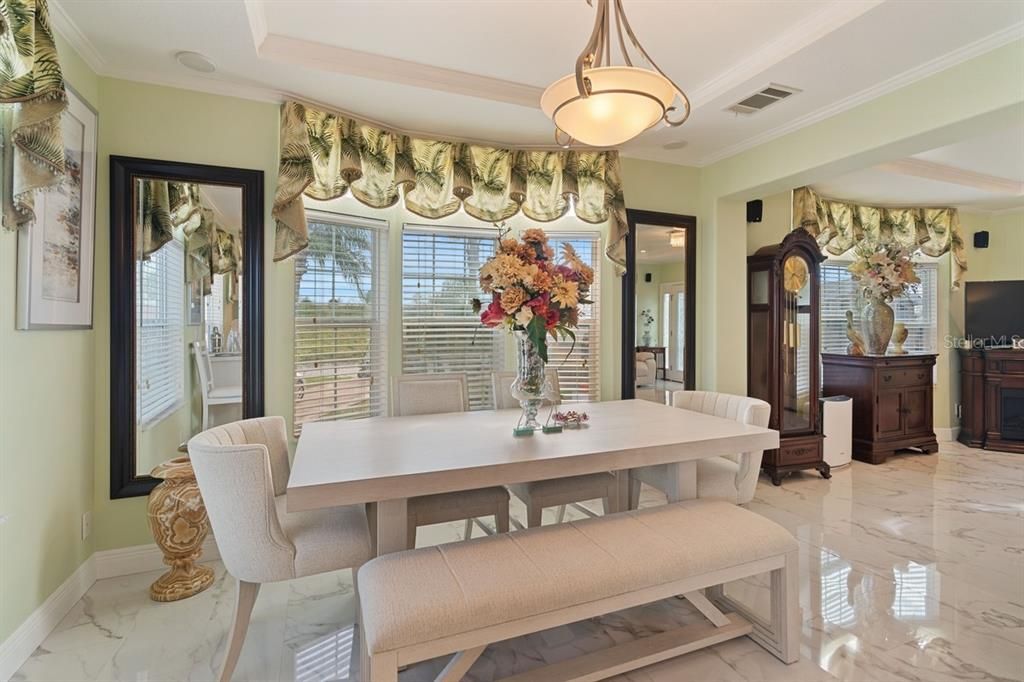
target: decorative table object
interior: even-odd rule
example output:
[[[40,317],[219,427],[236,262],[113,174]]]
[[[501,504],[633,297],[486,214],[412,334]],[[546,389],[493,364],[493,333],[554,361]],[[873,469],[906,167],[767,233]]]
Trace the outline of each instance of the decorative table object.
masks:
[[[904,355],[908,352],[903,347],[909,335],[909,333],[904,323],[895,323],[892,341],[895,347],[893,353],[895,355]]]
[[[164,480],[150,492],[148,503],[148,519],[153,536],[164,555],[164,562],[171,568],[150,586],[150,595],[153,600],[163,602],[177,601],[194,595],[204,590],[212,584],[214,577],[212,569],[197,563],[202,553],[202,545],[209,532],[208,517],[189,458],[185,456],[172,459],[154,468],[150,475]]]
[[[579,322],[579,305],[591,303],[589,295],[594,276],[593,270],[581,260],[570,244],[562,243],[561,264],[553,263],[554,253],[543,230],[535,228],[525,230],[520,241],[510,236],[510,231],[499,225],[499,243],[497,253],[483,265],[479,273],[481,289],[493,297],[486,310],[479,299],[473,299],[474,310],[481,312],[481,323],[492,328],[501,328],[514,334],[518,347],[518,362],[517,375],[511,386],[511,394],[519,401],[522,411],[519,421],[513,431],[514,435],[528,435],[543,427],[536,416],[545,396],[553,390],[545,378],[545,365],[548,360],[547,337],[576,340],[574,330]]]
[[[847,268],[860,289],[865,302],[861,318],[862,332],[870,355],[885,355],[892,336],[895,318],[893,309],[888,304],[904,294],[909,286],[921,282],[915,273],[910,251],[900,245],[892,243],[879,245],[868,243],[855,247],[856,260]]]
[[[584,412],[576,412],[574,409],[564,412],[559,411],[554,413],[553,418],[555,422],[567,429],[578,429],[586,425],[589,420],[588,414]]]
[[[853,356],[865,356],[865,346],[863,337],[855,327],[853,317],[853,312],[847,309],[846,314],[847,323],[846,328],[847,337],[850,342],[847,347],[847,354]]]
[[[642,341],[644,346],[650,346],[652,342],[651,329],[650,330],[651,325],[654,321],[654,317],[650,309],[645,309],[641,311],[641,318],[643,325]]]

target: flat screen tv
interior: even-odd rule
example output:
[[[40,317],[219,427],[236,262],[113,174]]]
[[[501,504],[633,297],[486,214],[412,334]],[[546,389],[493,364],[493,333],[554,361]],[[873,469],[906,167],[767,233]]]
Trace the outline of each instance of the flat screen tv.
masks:
[[[1010,346],[1014,337],[1024,338],[1024,279],[1011,281],[967,282],[965,286],[965,331],[969,341],[976,346]]]

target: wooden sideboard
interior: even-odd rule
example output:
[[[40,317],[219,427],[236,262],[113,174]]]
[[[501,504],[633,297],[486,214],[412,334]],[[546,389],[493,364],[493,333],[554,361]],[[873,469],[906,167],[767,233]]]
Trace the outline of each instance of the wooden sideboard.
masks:
[[[958,440],[968,446],[1009,452],[1024,453],[1024,350],[1002,349],[961,349],[959,353],[961,362],[961,426]]]
[[[937,452],[938,446],[933,427],[933,370],[937,355],[850,356],[839,354],[822,354],[823,374],[823,396],[846,395],[853,399],[853,458],[878,465],[897,450],[915,447],[926,453]]]

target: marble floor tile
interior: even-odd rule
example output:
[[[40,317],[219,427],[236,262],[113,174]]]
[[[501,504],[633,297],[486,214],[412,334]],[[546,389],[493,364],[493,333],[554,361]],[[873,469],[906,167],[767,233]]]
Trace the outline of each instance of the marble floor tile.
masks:
[[[904,454],[876,467],[856,462],[826,480],[810,473],[792,475],[777,488],[762,477],[750,509],[782,524],[796,536],[800,547],[801,661],[788,667],[744,637],[614,678],[619,682],[826,682],[944,682],[948,680],[1024,681],[1024,457],[943,443],[939,455]],[[223,656],[235,598],[235,581],[215,562],[216,581],[209,590],[191,599],[167,605],[149,601],[147,589],[159,572],[98,581],[14,676],[14,681],[141,680],[146,681],[213,680]],[[234,680],[318,682],[359,680],[355,597],[349,570],[262,586]],[[486,682],[702,619],[684,600],[672,599],[502,642],[489,647],[465,677],[470,682]],[[725,592],[766,617],[770,605],[766,576],[728,584]],[[463,524],[446,524],[420,529],[419,546],[463,540]],[[430,681],[447,661],[441,659],[412,666],[400,675],[401,682]],[[665,503],[662,494],[645,487],[640,497],[643,506]],[[513,498],[512,516],[525,519],[523,504]],[[545,510],[545,523],[555,523],[555,509]],[[584,513],[570,508],[568,518],[583,518]]]

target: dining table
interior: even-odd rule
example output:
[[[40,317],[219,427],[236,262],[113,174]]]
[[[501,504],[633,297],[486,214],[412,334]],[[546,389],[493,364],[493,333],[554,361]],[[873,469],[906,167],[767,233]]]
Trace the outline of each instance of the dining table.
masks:
[[[689,500],[697,497],[697,463],[700,459],[777,448],[778,431],[637,399],[567,405],[559,408],[585,411],[590,419],[581,428],[522,436],[512,436],[520,410],[486,410],[305,424],[299,438],[287,488],[287,511],[294,512],[357,504],[376,505],[375,546],[378,555],[407,549],[407,500],[418,496],[611,471],[617,476],[618,509],[627,509],[630,468],[667,464],[670,472],[669,501]]]

